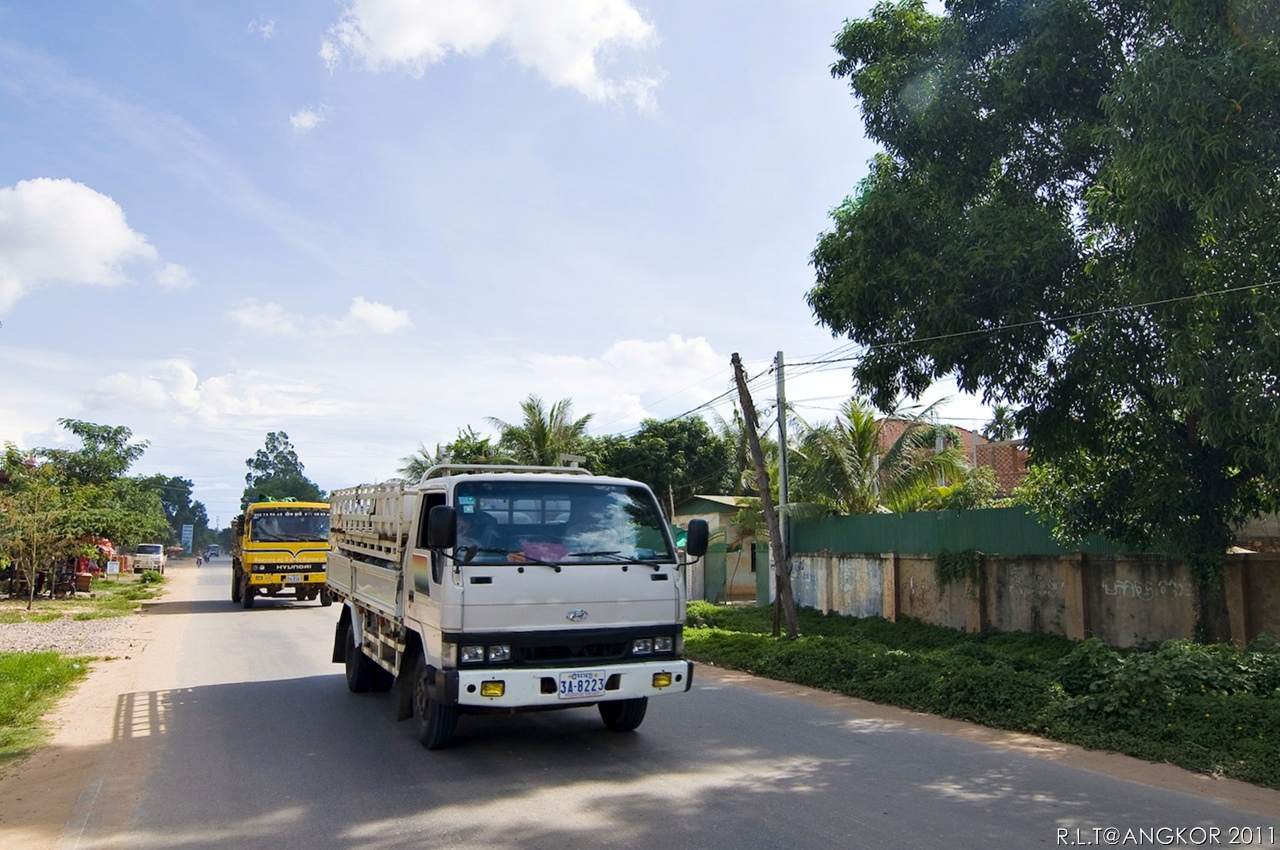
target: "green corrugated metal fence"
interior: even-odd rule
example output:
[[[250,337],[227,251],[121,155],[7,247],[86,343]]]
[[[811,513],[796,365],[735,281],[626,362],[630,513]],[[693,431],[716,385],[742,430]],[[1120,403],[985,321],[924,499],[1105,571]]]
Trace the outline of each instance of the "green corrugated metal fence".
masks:
[[[824,551],[839,554],[895,552],[918,554],[933,554],[973,549],[990,554],[1051,555],[1077,551],[1093,554],[1121,554],[1133,550],[1095,536],[1075,545],[1061,545],[1051,537],[1051,525],[1020,507],[981,510],[829,516],[820,520],[792,520],[791,553],[816,553]]]

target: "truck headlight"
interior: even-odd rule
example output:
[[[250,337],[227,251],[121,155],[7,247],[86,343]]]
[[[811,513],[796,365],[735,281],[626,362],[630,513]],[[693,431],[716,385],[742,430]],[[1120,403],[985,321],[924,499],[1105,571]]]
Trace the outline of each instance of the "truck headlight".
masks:
[[[660,653],[671,653],[674,649],[674,639],[670,636],[659,636],[654,639],[654,651]]]
[[[510,645],[497,645],[488,647],[488,661],[491,663],[497,663],[510,661],[511,657],[511,649]]]
[[[474,645],[470,646],[462,646],[460,653],[460,663],[467,664],[471,664],[482,663],[485,659],[485,647],[482,645]]]
[[[632,650],[632,655],[652,654],[654,651],[654,642],[653,638],[641,638],[633,641]]]

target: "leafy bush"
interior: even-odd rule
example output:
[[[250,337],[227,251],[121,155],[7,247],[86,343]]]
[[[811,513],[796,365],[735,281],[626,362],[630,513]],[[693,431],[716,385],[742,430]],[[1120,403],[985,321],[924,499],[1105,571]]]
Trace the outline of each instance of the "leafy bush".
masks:
[[[880,618],[861,619],[803,609],[797,613],[801,636],[794,641],[772,636],[772,610],[695,603],[690,604],[685,640],[687,654],[695,660],[879,702],[1011,730],[1026,731],[1086,747],[1103,748],[1280,789],[1280,686],[1280,643],[1264,637],[1244,648],[1176,640],[1149,650],[1117,650],[1094,638],[1074,643],[1055,636],[1008,633],[969,634],[908,619],[893,623]]]
[[[163,583],[165,580],[163,576],[159,571],[153,570],[146,570],[141,573],[139,581],[143,584],[154,584]]]

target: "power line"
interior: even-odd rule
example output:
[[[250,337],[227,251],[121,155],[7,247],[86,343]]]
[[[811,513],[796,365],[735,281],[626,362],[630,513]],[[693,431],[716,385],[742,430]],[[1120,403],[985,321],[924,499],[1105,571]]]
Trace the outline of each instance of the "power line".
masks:
[[[925,337],[919,337],[897,342],[875,344],[866,346],[867,351],[975,336],[988,336],[1025,327],[1038,326],[1106,315],[1113,313],[1146,308],[1204,298],[1266,288],[1280,285],[1280,280],[1263,283],[1168,298],[1134,304],[1106,308],[1004,325],[995,328],[979,329]],[[852,356],[817,360],[793,365],[814,366],[848,362],[858,358]]]

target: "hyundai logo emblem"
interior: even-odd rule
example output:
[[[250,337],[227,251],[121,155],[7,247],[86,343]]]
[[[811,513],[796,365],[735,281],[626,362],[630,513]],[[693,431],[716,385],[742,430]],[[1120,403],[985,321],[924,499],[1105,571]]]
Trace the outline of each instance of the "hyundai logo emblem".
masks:
[[[584,621],[588,617],[588,612],[584,609],[575,609],[570,611],[566,614],[566,618],[570,621],[575,623]]]

